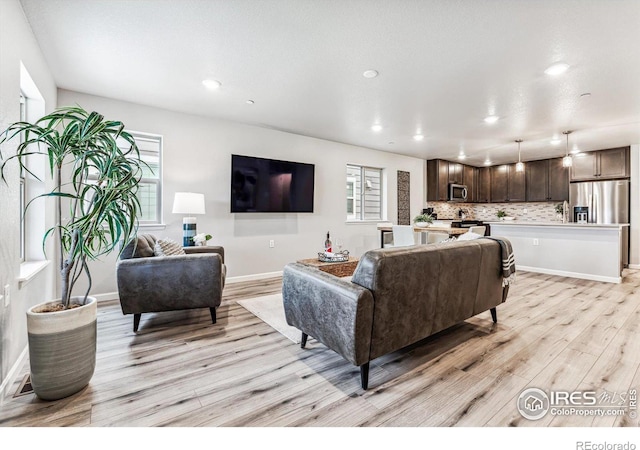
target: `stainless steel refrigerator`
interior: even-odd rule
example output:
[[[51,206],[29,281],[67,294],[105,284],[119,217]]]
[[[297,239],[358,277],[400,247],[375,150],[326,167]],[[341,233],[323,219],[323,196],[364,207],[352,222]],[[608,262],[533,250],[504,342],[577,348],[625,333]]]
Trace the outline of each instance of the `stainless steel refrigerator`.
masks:
[[[569,220],[575,222],[577,208],[587,207],[587,223],[606,224],[629,223],[630,207],[630,180],[609,180],[607,181],[575,182],[570,184],[569,207]],[[629,231],[628,227],[623,227],[623,263],[624,267],[628,266],[628,254],[629,248],[628,235]]]

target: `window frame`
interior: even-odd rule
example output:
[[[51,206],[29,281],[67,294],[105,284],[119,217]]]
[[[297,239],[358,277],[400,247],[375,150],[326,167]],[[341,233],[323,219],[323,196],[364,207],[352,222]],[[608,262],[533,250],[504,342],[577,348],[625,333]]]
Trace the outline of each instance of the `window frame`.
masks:
[[[140,184],[156,185],[156,212],[155,214],[156,220],[139,220],[139,224],[141,227],[148,226],[156,226],[163,225],[163,206],[162,202],[163,194],[163,135],[134,131],[128,131],[137,143],[140,140],[150,142],[157,142],[158,148],[158,173],[156,178],[144,177],[140,179]],[[140,154],[146,153],[150,154],[151,152],[144,150],[140,150]]]
[[[347,163],[347,176],[346,178],[347,184],[352,182],[354,187],[353,200],[353,208],[354,212],[350,215],[346,210],[345,204],[346,221],[350,223],[363,223],[378,222],[384,220],[385,208],[383,204],[384,200],[384,169],[382,168],[364,165]],[[380,200],[377,218],[365,218],[366,210],[365,206],[366,196],[366,189],[362,187],[366,185],[366,177],[365,175],[367,171],[374,171],[378,173],[379,181],[379,190]],[[360,187],[360,192],[356,192],[357,183],[357,179],[348,174],[349,168],[355,169],[359,169]],[[357,203],[358,198],[361,205],[359,213],[356,207]],[[347,203],[350,198],[346,197]]]
[[[19,221],[20,225],[19,240],[20,238],[19,250],[20,262],[22,263],[26,261],[26,224],[24,211],[27,203],[27,180],[24,169],[21,166],[19,177]],[[23,91],[20,89],[19,104],[20,112],[19,110],[20,121],[23,122],[27,121],[27,98]],[[19,139],[21,145],[24,141],[24,135],[25,134],[21,133]]]

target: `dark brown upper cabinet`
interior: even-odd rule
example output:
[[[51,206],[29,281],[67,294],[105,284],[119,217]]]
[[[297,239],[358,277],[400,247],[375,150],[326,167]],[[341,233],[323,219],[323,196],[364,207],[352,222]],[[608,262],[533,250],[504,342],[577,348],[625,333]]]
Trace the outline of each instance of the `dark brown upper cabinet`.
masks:
[[[435,159],[427,161],[427,201],[448,201],[449,170],[449,162],[444,160]]]
[[[526,201],[532,202],[553,201],[561,201],[568,200],[569,188],[568,169],[562,166],[562,158],[555,158],[553,159],[530,161],[525,163],[526,182]]]
[[[618,148],[596,151],[582,153],[574,156],[572,166],[570,170],[571,175],[570,181],[582,181],[604,179],[629,178],[630,174],[630,165],[629,161],[630,155],[630,147],[622,147]]]
[[[463,184],[463,165],[459,163],[449,162],[448,169],[448,177],[449,183],[454,184]]]
[[[507,165],[491,166],[491,202],[522,202],[526,201],[526,187],[525,172],[517,172],[515,168],[515,164],[505,164]]]
[[[477,188],[476,201],[482,203],[489,203],[491,200],[491,169],[488,167],[482,167],[477,169],[477,184],[476,182]]]
[[[525,173],[524,171],[520,172],[516,172],[516,164],[509,164],[508,167],[508,201],[513,202],[522,202],[526,201],[526,184]]]
[[[478,169],[472,166],[463,165],[463,174],[462,181],[463,179],[463,184],[467,186],[467,196],[468,202],[477,202],[477,183],[476,176]]]
[[[491,176],[490,185],[491,187],[490,202],[508,202],[508,180],[509,170],[508,165],[491,166]]]
[[[564,167],[562,163],[562,158],[554,158],[548,160],[549,176],[548,174],[549,182],[548,187],[549,201],[558,201],[560,202],[569,200],[569,169]]]
[[[449,184],[463,184],[467,186],[468,198],[468,202],[474,202],[476,195],[476,176],[477,168],[459,163],[437,159],[427,160],[427,201],[449,201]]]
[[[525,163],[526,183],[526,197],[527,201],[535,202],[548,201],[549,199],[549,165],[548,160],[539,160],[537,161],[530,161]]]

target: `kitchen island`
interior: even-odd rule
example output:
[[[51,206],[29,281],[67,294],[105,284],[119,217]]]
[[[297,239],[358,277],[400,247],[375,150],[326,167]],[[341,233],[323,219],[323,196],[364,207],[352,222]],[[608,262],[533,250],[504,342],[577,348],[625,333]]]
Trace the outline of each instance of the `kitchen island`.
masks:
[[[621,283],[623,267],[628,260],[628,236],[629,224],[590,224],[520,221],[489,221],[492,237],[506,237],[512,244],[517,268],[527,271],[599,281],[615,283]]]

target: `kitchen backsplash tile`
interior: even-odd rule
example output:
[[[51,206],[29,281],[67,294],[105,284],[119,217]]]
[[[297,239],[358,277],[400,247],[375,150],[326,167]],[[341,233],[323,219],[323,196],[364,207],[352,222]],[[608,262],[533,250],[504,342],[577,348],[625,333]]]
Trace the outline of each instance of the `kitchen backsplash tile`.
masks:
[[[496,215],[499,210],[504,210],[508,216],[514,217],[518,220],[527,221],[545,222],[554,221],[561,221],[560,217],[556,215],[555,208],[557,202],[521,203],[489,203],[485,204],[469,203],[433,202],[427,202],[427,207],[433,207],[434,211],[437,215],[439,220],[459,220],[459,210],[462,209],[465,213],[465,219],[489,221],[494,221],[498,220]]]

